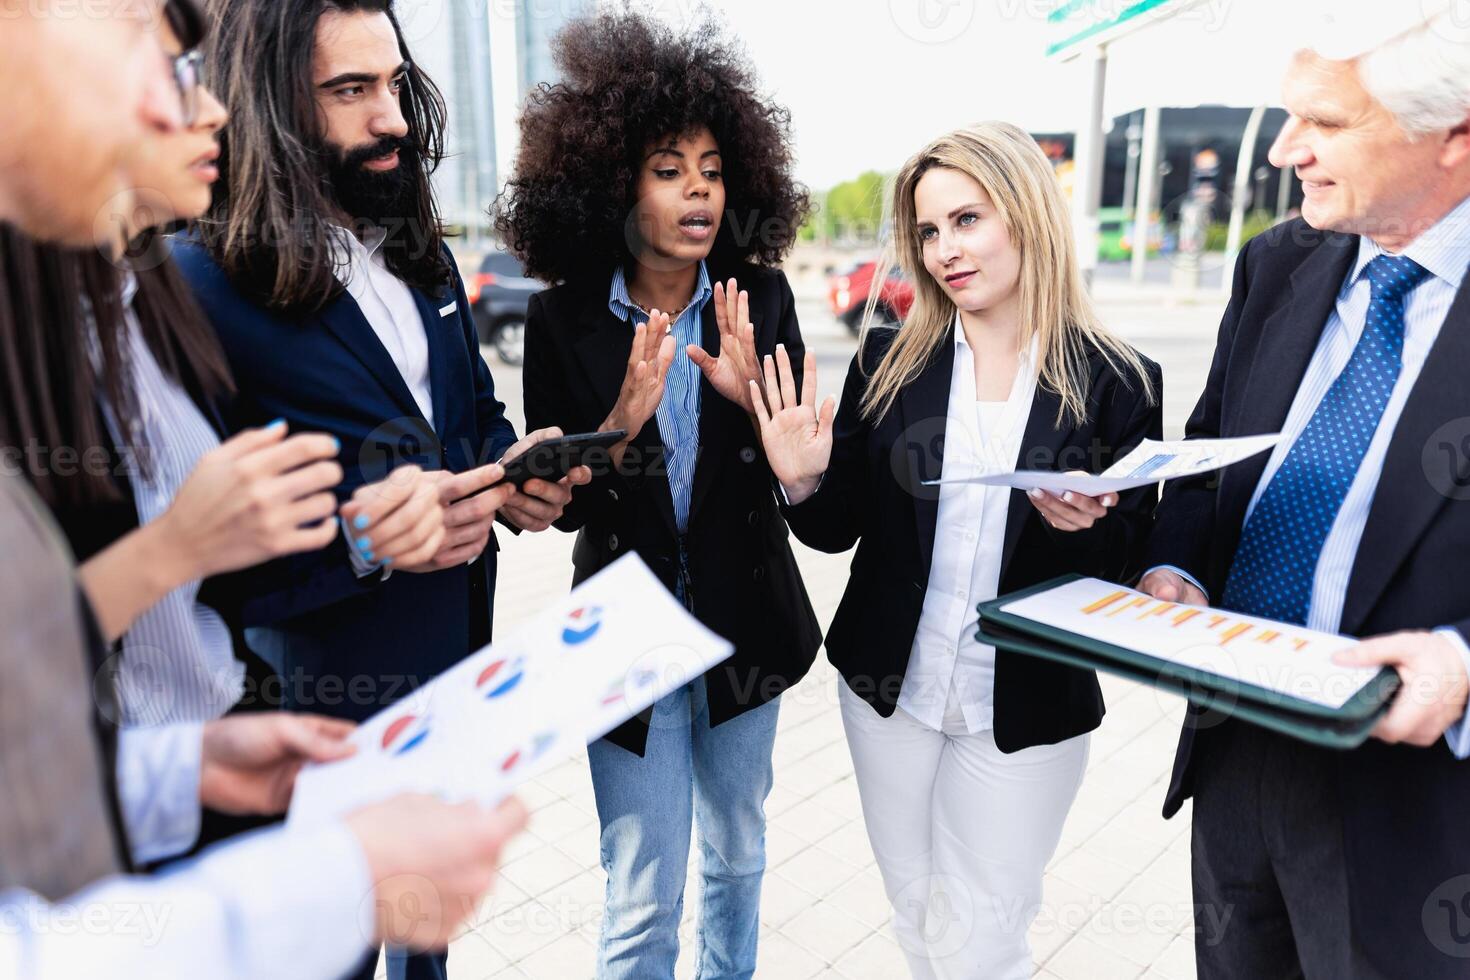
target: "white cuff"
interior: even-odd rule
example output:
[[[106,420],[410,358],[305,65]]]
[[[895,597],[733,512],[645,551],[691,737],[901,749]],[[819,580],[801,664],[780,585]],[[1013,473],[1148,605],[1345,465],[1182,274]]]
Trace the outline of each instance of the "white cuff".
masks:
[[[202,723],[187,723],[124,729],[119,730],[117,773],[119,800],[135,863],[146,864],[188,851],[198,837],[201,813],[200,790],[202,750]]]
[[[1210,604],[1209,592],[1193,575],[1174,565],[1159,565],[1148,569],[1142,577],[1146,577],[1156,571],[1170,571],[1184,579],[1196,588],[1205,596],[1206,604]]]
[[[339,526],[345,540],[348,554],[354,573],[358,579],[366,578],[382,570],[381,581],[385,581],[390,577],[392,570],[384,567],[381,563],[371,562],[364,557],[357,546],[356,539],[347,524],[345,518],[339,516]]]
[[[1457,759],[1463,760],[1470,757],[1470,708],[1462,715],[1461,720],[1447,729],[1444,736],[1451,751]],[[1446,627],[1435,630],[1435,634],[1447,637],[1454,643],[1462,658],[1468,674],[1470,674],[1470,646],[1458,630]]]

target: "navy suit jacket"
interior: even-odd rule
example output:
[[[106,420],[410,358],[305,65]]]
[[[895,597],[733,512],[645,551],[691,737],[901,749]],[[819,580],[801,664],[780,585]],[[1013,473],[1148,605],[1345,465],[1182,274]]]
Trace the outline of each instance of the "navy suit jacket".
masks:
[[[326,432],[340,439],[344,480],[336,491],[342,501],[403,463],[459,472],[499,459],[517,438],[479,351],[470,308],[458,275],[439,295],[413,290],[427,332],[434,425],[424,418],[390,356],[353,299],[345,293],[318,313],[284,318],[241,294],[198,241],[175,239],[174,257],[224,346],[238,390],[228,421],[234,430],[285,418],[292,431]],[[359,579],[351,565],[342,536],[322,551],[277,560],[243,575],[232,590],[252,648],[280,671],[284,706],[361,720],[433,677],[490,640],[496,566],[494,542],[474,564],[426,574],[396,573],[383,582],[377,573]]]
[[[1470,285],[1465,285],[1453,302],[1395,429],[1347,588],[1340,631],[1358,637],[1449,625],[1470,639],[1470,594],[1460,576],[1470,545],[1470,473],[1447,434],[1470,414],[1470,391],[1463,378],[1470,359]],[[1445,879],[1470,871],[1470,840],[1464,818],[1470,811],[1470,763],[1456,760],[1442,739],[1425,748],[1370,740],[1354,750],[1330,754],[1340,798],[1353,926],[1368,956],[1387,976],[1464,977],[1465,961],[1444,953],[1425,930],[1443,928],[1445,910],[1430,900]],[[1188,438],[1232,437],[1280,431],[1359,247],[1357,236],[1319,232],[1297,218],[1253,238],[1239,257],[1206,388],[1186,428]],[[1170,481],[1163,495],[1145,566],[1174,565],[1194,575],[1216,597],[1221,596],[1244,528],[1245,512],[1268,459],[1264,454],[1213,475]],[[1231,730],[1217,715],[1191,707],[1180,740],[1164,812],[1170,817],[1193,792],[1194,770],[1229,743]]]

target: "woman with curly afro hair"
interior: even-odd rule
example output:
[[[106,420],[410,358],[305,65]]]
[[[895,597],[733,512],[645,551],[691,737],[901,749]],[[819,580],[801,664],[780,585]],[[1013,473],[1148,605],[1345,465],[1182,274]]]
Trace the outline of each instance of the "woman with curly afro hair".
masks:
[[[558,37],[556,51],[565,79],[533,92],[521,120],[521,153],[494,215],[499,233],[532,274],[552,285],[529,302],[524,372],[525,412],[530,425],[626,433],[590,484],[579,488],[558,527],[580,533],[574,551],[574,583],[635,551],[699,620],[735,645],[734,656],[589,748],[608,888],[597,967],[598,978],[673,978],[693,822],[698,818],[703,897],[697,936],[697,977],[751,977],[755,967],[760,888],[764,869],[764,802],[772,784],[771,756],[780,694],[806,675],[820,643],[820,631],[794,560],[754,421],[750,382],[763,379],[763,360],[779,354],[801,364],[804,350],[789,284],[777,267],[809,210],[807,194],[792,178],[788,113],[761,96],[742,50],[712,24],[677,33],[653,19],[622,10],[575,21]]]

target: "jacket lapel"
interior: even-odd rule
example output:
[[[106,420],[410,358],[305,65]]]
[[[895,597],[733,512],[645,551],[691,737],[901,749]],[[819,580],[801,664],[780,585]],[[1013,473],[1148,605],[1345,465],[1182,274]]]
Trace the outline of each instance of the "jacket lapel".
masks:
[[[1233,426],[1221,436],[1243,436],[1278,432],[1283,425],[1358,249],[1358,237],[1331,233],[1291,275],[1291,297],[1265,320]],[[1271,454],[1264,453],[1222,471],[1220,489],[1220,511],[1227,527],[1238,527]]]
[[[1460,470],[1461,446],[1446,443],[1436,432],[1447,422],[1465,415],[1464,368],[1470,361],[1470,279],[1465,280],[1460,289],[1409,396],[1391,439],[1348,585],[1341,626],[1343,632],[1356,635],[1393,576],[1429,526],[1435,515],[1462,486],[1466,476]]]
[[[319,315],[320,320],[369,371],[406,416],[427,423],[390,355],[352,297],[345,292]]]
[[[633,337],[633,327],[609,311],[606,296],[598,296],[594,289],[583,305],[580,318],[581,334],[573,346],[577,359],[595,397],[595,411],[605,416],[617,402],[621,391]],[[650,418],[641,431],[633,435],[629,448],[637,451],[636,469],[645,477],[644,481],[671,533],[678,533],[669,483],[664,473],[662,440],[655,416]]]
[[[1065,444],[1076,429],[1066,424],[1058,426],[1056,422],[1061,406],[1061,399],[1054,393],[1047,390],[1038,381],[1016,464],[1017,469],[1055,469],[1054,463],[1062,458]],[[1007,511],[999,578],[1003,581],[1024,525],[1034,511],[1024,490],[1012,490]]]
[[[435,429],[442,445],[449,430],[449,390],[456,385],[456,373],[452,369],[453,354],[450,345],[451,337],[446,329],[446,321],[458,331],[459,321],[456,316],[445,317],[440,315],[441,300],[416,289],[410,289],[426,332],[429,365],[431,398]],[[463,378],[464,385],[457,394],[473,398],[466,374]],[[464,397],[456,397],[455,404],[463,404]]]
[[[920,555],[920,570],[926,582],[931,562],[941,487],[922,485],[925,480],[940,479],[943,469],[943,454],[948,420],[947,415],[954,362],[954,342],[952,325],[945,334],[945,338],[918,377],[902,389],[898,401],[904,427],[893,447],[891,461],[902,490],[909,494],[914,503],[915,527]]]

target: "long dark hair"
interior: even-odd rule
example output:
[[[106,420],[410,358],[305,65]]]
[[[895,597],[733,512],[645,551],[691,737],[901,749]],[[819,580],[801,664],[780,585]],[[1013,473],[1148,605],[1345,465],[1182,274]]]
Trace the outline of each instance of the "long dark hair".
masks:
[[[205,244],[238,289],[274,311],[287,313],[317,311],[339,297],[343,287],[334,275],[333,196],[329,176],[333,152],[319,135],[318,111],[310,73],[317,23],[325,11],[385,13],[393,25],[403,57],[411,63],[400,101],[414,153],[403,156],[401,166],[414,166],[416,213],[403,215],[402,238],[391,233],[382,250],[388,268],[406,284],[433,291],[447,284],[452,270],[443,252],[443,229],[428,179],[442,159],[446,106],[437,86],[411,61],[391,0],[210,0],[214,28],[205,66],[209,86],[224,103],[232,121],[221,139],[220,173],[211,208],[199,226]]]
[[[77,507],[122,499],[115,467],[134,465],[147,472],[147,446],[118,446],[116,455],[105,450],[112,445],[96,399],[105,397],[126,440],[132,440],[139,411],[130,372],[123,292],[125,261],[115,262],[94,249],[74,249],[39,242],[8,225],[0,224],[0,446],[12,450],[7,469],[17,465],[49,507]],[[231,375],[221,346],[173,263],[150,260],[136,271],[137,290],[132,303],[144,341],[164,372],[202,398],[218,398],[233,392]],[[206,34],[206,19],[196,0],[168,0],[163,12],[185,51],[198,46]],[[128,248],[129,255],[144,255],[155,233],[150,229]],[[91,336],[95,338],[97,358],[92,357]]]
[[[7,469],[19,467],[49,507],[84,506],[121,499],[117,478],[149,472],[148,447],[134,441],[138,408],[132,382],[127,323],[122,298],[124,271],[100,253],[40,243],[7,225],[0,225],[0,434],[0,445],[12,450]],[[133,304],[143,339],[164,372],[202,399],[217,399],[234,391],[231,377],[221,346],[173,263],[137,271],[137,290]],[[126,445],[115,446],[100,415],[98,395],[106,397]],[[99,363],[94,367],[89,332],[94,328]]]

